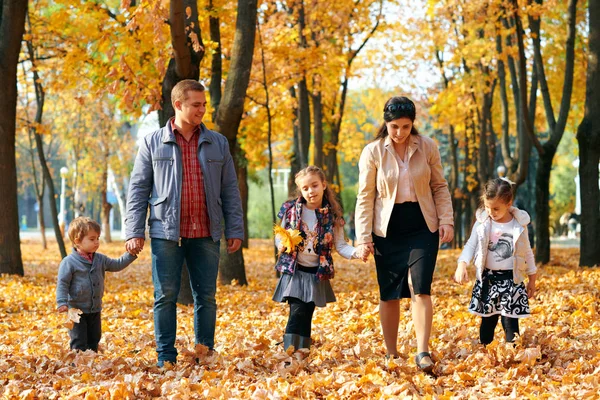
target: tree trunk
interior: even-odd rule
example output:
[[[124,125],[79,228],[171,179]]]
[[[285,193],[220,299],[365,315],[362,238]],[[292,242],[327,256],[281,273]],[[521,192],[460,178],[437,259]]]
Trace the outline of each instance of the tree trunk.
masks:
[[[257,0],[238,0],[236,27],[232,51],[230,68],[225,87],[217,115],[216,124],[217,130],[228,139],[232,156],[239,172],[240,168],[244,168],[237,143],[237,135],[244,108],[244,103],[249,82],[254,48],[257,17]],[[223,251],[220,266],[220,282],[229,283],[234,280],[243,285],[247,284],[242,248],[231,255]],[[245,174],[243,180],[239,178],[240,192],[247,192]]]
[[[305,168],[308,164],[309,156],[308,156],[311,138],[311,122],[310,111],[309,94],[306,76],[306,71],[302,71],[301,79],[298,83],[298,120],[299,124],[298,147],[298,155],[300,163],[300,169]],[[296,4],[298,5],[298,36],[300,41],[299,46],[303,49],[307,48],[307,40],[305,35],[306,27],[306,20],[305,9],[303,0],[299,0]]]
[[[29,142],[29,150],[31,167],[33,178],[33,184],[35,191],[37,202],[39,206],[37,215],[38,223],[40,230],[40,237],[41,235],[43,249],[47,251],[47,240],[45,231],[44,212],[43,202],[45,191],[45,186],[43,176],[39,180],[35,160],[35,149],[34,130],[28,120],[29,130],[28,128]],[[30,107],[28,103],[26,107]]]
[[[33,135],[35,139],[39,161],[43,174],[43,178],[48,188],[49,199],[55,234],[60,253],[62,258],[67,256],[64,240],[64,233],[61,229],[58,218],[58,211],[56,205],[56,197],[53,179],[45,155],[42,136],[38,133],[37,129],[33,127]],[[27,40],[27,46],[32,66],[36,100],[36,113],[35,122],[41,124],[45,99],[45,94],[38,71],[35,67],[36,65],[35,55],[32,42]]]
[[[573,82],[575,41],[576,33],[576,10],[577,0],[569,0],[568,9],[568,25],[566,39],[566,56],[562,95],[558,120],[555,119],[552,103],[544,69],[544,64],[541,51],[540,24],[540,19],[530,17],[530,22],[534,51],[536,76],[539,81],[550,137],[548,141],[542,145],[543,152],[539,152],[539,158],[536,176],[536,217],[536,261],[546,264],[550,261],[549,184],[553,160],[564,133],[571,104],[571,98]]]
[[[184,79],[190,79],[199,80],[200,63],[204,55],[205,51],[201,35],[198,19],[197,1],[191,0],[172,0],[170,3],[170,21],[172,45],[174,52],[174,57],[169,61],[168,68],[162,83],[162,92],[161,109],[158,111],[160,127],[164,126],[169,119],[175,115],[171,100],[171,92],[174,86],[180,81]],[[189,17],[185,12],[189,10],[190,12]]]
[[[600,266],[600,198],[599,179],[600,147],[600,73],[598,61],[600,57],[600,0],[589,0],[588,18],[589,28],[589,44],[588,63],[586,81],[586,96],[584,117],[578,128],[577,136],[580,161],[579,167],[581,206],[581,231],[580,258],[579,265],[584,266]]]
[[[67,256],[65,245],[63,237],[63,233],[59,224],[58,217],[59,212],[57,208],[56,201],[57,197],[52,176],[46,161],[43,146],[43,141],[41,135],[36,132],[34,134],[38,151],[38,155],[43,172],[45,182],[48,188],[48,194],[51,214],[54,227],[55,235],[61,256],[62,259]]]
[[[103,234],[103,241],[106,243],[112,243],[111,231],[110,220],[110,212],[112,208],[112,204],[109,203],[107,197],[107,174],[104,172],[103,177],[104,183],[101,192],[102,205],[101,212],[101,222]]]
[[[210,100],[211,105],[213,108],[212,120],[216,122],[216,118],[222,95],[221,89],[222,73],[222,56],[220,30],[220,21],[214,10],[213,0],[209,0],[209,5],[207,10],[209,13],[209,20],[210,40],[217,45],[212,56],[211,73],[211,79],[209,88]]]
[[[271,212],[272,224],[276,225],[276,215],[274,190],[273,175],[272,177],[273,163],[272,138],[272,118],[270,104],[269,82],[267,78],[265,57],[261,31],[259,22],[257,22],[258,40],[259,40],[261,55],[261,61],[263,76],[263,88],[265,92],[265,102],[264,106],[266,110],[267,118],[267,124],[268,128],[267,132],[268,166],[268,177],[270,193]],[[277,262],[277,248],[275,244],[275,238],[273,238],[273,250],[274,262]]]
[[[340,103],[332,106],[332,119],[334,122],[331,128],[331,135],[330,142],[331,146],[325,156],[326,176],[329,182],[338,185],[338,191],[341,192],[341,181],[339,175],[339,169],[337,155],[337,149],[342,122],[343,120],[348,89],[348,85],[351,74],[352,65],[354,60],[377,30],[380,25],[383,9],[383,0],[380,0],[378,13],[373,26],[366,34],[363,38],[362,43],[355,49],[347,48],[348,56],[341,87]],[[348,36],[352,36],[351,32]]]
[[[308,164],[309,156],[308,156],[311,138],[311,133],[310,129],[311,125],[310,111],[309,94],[306,79],[306,77],[304,77],[298,84],[298,120],[299,124],[298,147],[298,155],[300,163],[300,169],[305,168]]]
[[[37,200],[39,205],[38,216],[38,222],[40,231],[40,235],[42,240],[42,245],[44,250],[47,250],[48,246],[47,247],[46,229],[44,219],[43,195],[43,192],[41,196],[37,196]]]
[[[324,148],[323,150],[324,143],[323,120],[323,113],[322,94],[320,89],[312,95],[313,105],[313,115],[314,125],[313,129],[314,141],[314,147],[313,164],[323,169],[324,161]]]
[[[2,178],[0,182],[0,234],[0,273],[24,275],[20,245],[17,194],[17,181],[15,147],[15,133],[17,90],[17,68],[26,12],[28,3],[26,0],[0,0],[0,61],[0,87],[2,91],[0,98],[0,174]]]
[[[240,160],[243,160],[237,168],[237,172],[238,184],[241,198],[242,202],[243,213],[244,233],[244,238],[242,242],[242,248],[248,248],[249,244],[249,238],[248,219],[247,217],[249,194],[247,166],[245,162],[246,158],[245,154],[242,149],[238,148],[237,153]]]
[[[481,115],[479,123],[479,149],[478,166],[477,170],[479,181],[482,183],[489,181],[487,180],[494,174],[490,169],[490,143],[488,131],[489,126],[488,122],[491,118],[491,114],[493,90],[488,93],[483,94],[483,102],[481,111]]]
[[[297,191],[295,180],[295,174],[301,170],[300,147],[300,142],[299,137],[300,133],[299,124],[298,113],[299,115],[297,103],[294,109],[292,124],[293,138],[293,150],[292,154],[290,158],[290,173],[288,183],[288,197],[290,198],[294,197]],[[290,94],[292,98],[297,99],[296,90],[293,86],[290,89]]]
[[[549,223],[549,208],[550,194],[549,189],[551,172],[554,152],[546,151],[544,155],[539,157],[536,174],[536,188],[535,193],[536,205],[535,245],[536,261],[546,265],[550,260],[550,246]]]

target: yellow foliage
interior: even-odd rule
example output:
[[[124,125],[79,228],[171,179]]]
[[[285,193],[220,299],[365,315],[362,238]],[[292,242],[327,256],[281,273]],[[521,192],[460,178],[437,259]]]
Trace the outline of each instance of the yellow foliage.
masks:
[[[218,312],[215,353],[194,345],[193,306],[178,306],[178,363],[162,370],[155,367],[156,359],[152,311],[153,297],[149,251],[145,250],[134,264],[121,272],[107,274],[103,312],[103,333],[99,353],[76,353],[69,351],[67,329],[58,327],[63,316],[56,312],[55,285],[59,256],[52,242],[50,250],[43,252],[39,243],[26,242],[22,246],[26,277],[0,276],[0,398],[134,398],[138,399],[161,398],[320,398],[343,399],[374,398],[539,398],[541,394],[549,398],[597,398],[600,381],[600,327],[598,299],[600,295],[600,270],[576,267],[578,249],[552,249],[551,263],[539,270],[538,297],[531,301],[532,317],[520,320],[521,334],[514,346],[505,342],[501,327],[497,328],[495,341],[486,348],[478,344],[479,318],[467,313],[471,287],[454,284],[451,279],[459,252],[451,250],[440,251],[432,288],[435,311],[431,344],[438,377],[432,378],[418,372],[414,363],[416,347],[409,300],[400,302],[399,359],[386,361],[378,314],[379,297],[374,262],[346,261],[334,254],[337,272],[333,283],[338,301],[315,311],[312,334],[313,344],[309,352],[287,355],[280,344],[288,314],[288,306],[270,300],[276,283],[270,240],[250,240],[250,248],[243,250],[249,286],[219,286],[217,292]],[[123,253],[123,242],[102,246],[100,250],[113,258]]]
[[[291,253],[296,250],[297,246],[303,241],[303,238],[300,231],[295,229],[285,229],[279,225],[275,224],[274,227],[274,235],[280,240],[281,246],[284,252]]]

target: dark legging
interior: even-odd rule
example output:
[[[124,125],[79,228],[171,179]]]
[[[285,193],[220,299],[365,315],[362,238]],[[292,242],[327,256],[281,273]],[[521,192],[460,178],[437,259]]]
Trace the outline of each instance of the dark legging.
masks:
[[[494,337],[494,331],[498,321],[499,315],[493,315],[488,317],[482,317],[480,329],[480,342],[485,345],[486,345],[492,342]],[[518,318],[514,318],[503,316],[501,318],[501,322],[506,335],[506,342],[513,342],[516,334],[519,334],[519,323]]]
[[[285,333],[290,334],[297,334],[301,336],[309,338],[311,334],[311,329],[312,319],[315,308],[315,302],[306,303],[296,298],[286,298],[290,306],[290,312],[286,328]]]

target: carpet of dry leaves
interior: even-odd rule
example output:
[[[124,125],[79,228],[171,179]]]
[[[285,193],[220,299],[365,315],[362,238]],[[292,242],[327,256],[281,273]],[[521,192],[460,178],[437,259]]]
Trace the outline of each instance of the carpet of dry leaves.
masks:
[[[315,312],[312,337],[314,345],[307,356],[286,354],[279,344],[287,318],[287,306],[272,301],[271,296],[276,284],[269,241],[254,240],[244,252],[249,286],[218,286],[217,354],[207,356],[206,349],[194,348],[193,307],[181,306],[177,344],[180,354],[175,367],[161,370],[156,367],[153,332],[151,271],[148,250],[130,267],[120,273],[108,273],[103,315],[103,334],[99,354],[69,352],[67,330],[63,325],[64,315],[55,313],[55,282],[59,258],[55,249],[43,252],[40,244],[32,242],[22,244],[26,277],[0,276],[0,399],[138,399],[151,398],[184,399],[195,398],[226,399],[241,398],[264,399],[312,398],[345,399],[429,398],[440,399],[485,398],[599,398],[600,376],[600,321],[599,315],[600,270],[577,268],[578,249],[553,250],[551,263],[540,271],[538,298],[532,301],[532,317],[521,321],[521,335],[516,346],[506,344],[500,326],[496,330],[496,340],[485,349],[477,343],[479,319],[466,312],[471,286],[459,286],[451,280],[458,254],[455,250],[441,251],[433,289],[435,310],[432,343],[433,354],[438,363],[435,378],[417,372],[413,359],[416,350],[408,300],[402,304],[399,343],[402,358],[386,363],[378,313],[378,295],[373,262],[347,261],[336,257],[337,276],[332,282],[339,301]],[[101,252],[115,257],[122,253],[123,243],[101,245]]]

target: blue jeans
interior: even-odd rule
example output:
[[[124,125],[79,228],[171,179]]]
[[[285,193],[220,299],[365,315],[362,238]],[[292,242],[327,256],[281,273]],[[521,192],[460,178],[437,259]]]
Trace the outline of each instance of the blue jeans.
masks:
[[[161,239],[151,239],[152,265],[152,276],[154,288],[154,314],[155,336],[159,361],[176,362],[177,352],[174,345],[176,337],[177,323],[177,299],[180,291],[182,267],[185,259],[187,264],[194,301],[194,327],[196,344],[202,344],[214,349],[214,341],[216,318],[216,284],[220,251],[220,241],[214,242],[210,237],[192,239],[182,238],[180,247],[178,242]]]

